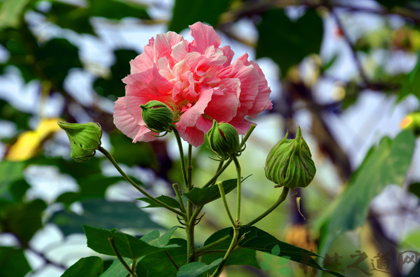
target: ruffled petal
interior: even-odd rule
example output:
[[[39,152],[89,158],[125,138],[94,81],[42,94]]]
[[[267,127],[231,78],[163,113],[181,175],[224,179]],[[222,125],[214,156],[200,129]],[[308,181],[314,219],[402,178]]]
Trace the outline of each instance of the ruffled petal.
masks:
[[[209,88],[202,90],[200,93],[199,98],[196,103],[182,114],[180,120],[177,124],[177,128],[184,130],[186,130],[187,127],[191,127],[195,126],[198,119],[203,113],[204,115],[204,110],[205,110],[212,97],[213,92],[213,88]]]
[[[219,122],[228,122],[236,116],[239,104],[240,86],[241,84],[238,78],[229,78],[227,79],[222,79],[219,84],[218,91],[213,93],[212,99],[209,103],[205,111],[205,114],[215,119]]]
[[[205,53],[205,51],[208,47],[213,45],[216,49],[221,45],[221,40],[219,36],[216,32],[213,27],[204,24],[200,22],[190,25],[190,34],[194,39],[189,45],[191,51],[196,51],[200,53]]]
[[[144,52],[136,57],[135,59],[130,61],[131,73],[132,74],[139,73],[147,70],[153,67],[154,57],[153,44],[154,46],[154,38],[153,38],[149,40],[149,44],[144,47]]]
[[[204,133],[196,128],[197,127],[189,127],[184,130],[178,130],[181,137],[190,144],[196,147],[197,147],[203,144],[204,142]]]

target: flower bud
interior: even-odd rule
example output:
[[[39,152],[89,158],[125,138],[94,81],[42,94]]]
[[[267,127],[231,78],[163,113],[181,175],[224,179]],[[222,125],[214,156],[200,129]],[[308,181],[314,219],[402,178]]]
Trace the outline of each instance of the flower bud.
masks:
[[[171,108],[165,104],[159,101],[153,100],[143,105],[139,105],[142,110],[142,118],[146,124],[147,128],[154,132],[158,133],[165,132],[169,131],[173,123],[174,119],[174,114]]]
[[[295,139],[287,139],[288,134],[273,147],[267,158],[265,168],[265,173],[267,178],[277,184],[277,187],[285,186],[292,189],[300,187],[304,187],[308,186],[314,177],[316,170],[309,147],[302,136],[300,127],[298,127],[297,133]]]
[[[233,154],[238,152],[239,148],[239,136],[237,130],[231,125],[227,123],[218,123],[214,119],[212,127],[207,134],[207,137],[209,144],[210,149],[217,155],[222,159],[227,159]]]
[[[71,123],[66,122],[62,121],[58,121],[59,127],[64,130],[69,138],[70,142],[71,152],[71,158],[78,162],[85,162],[95,155],[96,150],[100,147],[101,143],[102,130],[99,124],[91,122],[83,124]]]

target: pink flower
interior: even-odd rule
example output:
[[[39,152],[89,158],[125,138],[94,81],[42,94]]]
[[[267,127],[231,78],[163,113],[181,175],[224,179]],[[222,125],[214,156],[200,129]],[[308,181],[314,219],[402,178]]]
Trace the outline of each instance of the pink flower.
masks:
[[[248,61],[248,55],[244,54],[232,63],[234,53],[228,45],[220,48],[221,40],[213,28],[202,23],[198,22],[190,26],[190,33],[195,40],[189,42],[180,35],[173,32],[158,35],[150,40],[143,53],[130,62],[132,73],[122,80],[126,85],[126,95],[117,99],[114,110],[114,123],[124,134],[133,139],[133,142],[154,140],[156,134],[149,130],[142,119],[140,105],[145,104],[151,100],[157,100],[176,108],[181,114],[180,121],[176,123],[178,131],[183,139],[195,146],[201,145],[204,141],[204,135],[211,128],[213,119],[219,122],[229,123],[235,127],[241,135],[246,133],[252,123],[244,117],[256,118],[262,111],[273,108],[269,99],[270,89],[263,73],[259,66],[254,61]]]

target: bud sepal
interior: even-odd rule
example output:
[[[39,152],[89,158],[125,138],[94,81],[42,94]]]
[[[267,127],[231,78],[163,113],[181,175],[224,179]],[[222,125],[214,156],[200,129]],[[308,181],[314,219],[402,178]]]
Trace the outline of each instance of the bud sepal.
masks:
[[[140,105],[142,117],[148,129],[156,133],[160,133],[165,132],[165,133],[170,132],[173,127],[175,127],[174,122],[177,116],[174,115],[174,110],[176,111],[176,109],[172,110],[169,106],[157,100],[153,100],[148,102],[144,105]]]
[[[227,123],[219,123],[215,120],[213,120],[213,126],[206,135],[210,150],[216,155],[218,156],[220,160],[225,160],[229,158],[233,155],[239,156],[242,151],[244,151],[240,149],[239,135],[237,130],[231,125]]]

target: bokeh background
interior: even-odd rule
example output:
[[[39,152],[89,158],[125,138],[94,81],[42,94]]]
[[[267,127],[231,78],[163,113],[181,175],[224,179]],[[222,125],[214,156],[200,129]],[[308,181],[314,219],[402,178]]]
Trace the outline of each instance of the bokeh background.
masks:
[[[260,65],[272,90],[273,109],[254,120],[258,125],[240,159],[245,176],[252,174],[243,185],[244,201],[244,218],[252,219],[272,204],[280,192],[264,177],[264,161],[271,147],[289,131],[292,137],[299,124],[311,149],[317,168],[317,174],[310,187],[298,191],[306,220],[297,212],[294,196],[257,225],[279,239],[333,258],[337,252],[339,265],[330,263],[331,269],[342,271],[347,276],[405,276],[415,267],[420,255],[420,221],[419,217],[420,175],[419,155],[410,147],[404,151],[388,153],[374,166],[362,170],[366,153],[386,136],[394,139],[401,130],[400,122],[409,114],[419,110],[420,78],[418,59],[420,47],[420,2],[415,0],[194,0],[153,0],[89,0],[59,1],[5,0],[0,3],[0,276],[59,276],[79,258],[95,254],[86,245],[82,224],[108,229],[117,228],[138,235],[154,229],[164,230],[180,223],[163,209],[139,209],[147,204],[135,199],[143,197],[119,176],[115,169],[100,153],[86,163],[77,163],[71,160],[68,139],[55,122],[62,120],[75,123],[99,122],[103,129],[103,146],[111,152],[124,169],[153,195],[172,194],[171,183],[182,181],[178,151],[174,137],[170,135],[151,143],[133,143],[114,127],[112,116],[114,101],[125,94],[122,80],[129,72],[129,61],[141,53],[151,37],[169,30],[181,33],[189,41],[188,25],[200,21],[212,25],[222,38],[222,45],[230,45],[235,52],[234,59],[246,53]],[[207,237],[230,224],[218,202],[205,207],[205,215],[197,228],[196,245],[202,245]],[[194,150],[194,183],[199,186],[205,183],[216,170],[217,163],[208,158],[210,152],[204,146]],[[324,220],[332,215],[346,219],[360,215],[361,222],[345,227],[338,237],[334,235],[328,248],[321,246],[330,233]],[[259,262],[267,258],[258,254],[253,266],[232,266],[226,271],[227,276],[281,276],[275,271],[259,270]],[[355,179],[363,183],[359,200],[346,206],[342,202],[349,183],[358,185]],[[399,266],[398,253],[409,250],[415,253],[415,261]],[[294,276],[312,276],[316,274],[290,262]],[[388,274],[374,270],[379,254],[390,253],[383,265]],[[357,249],[368,255],[357,267],[346,268],[357,260]],[[402,156],[411,157],[411,162],[395,173]],[[235,178],[233,167],[222,178]],[[363,198],[365,189],[371,189],[370,197]],[[399,146],[409,145],[408,141],[401,140]],[[184,237],[181,229],[174,236]],[[234,203],[234,195],[227,197]]]

